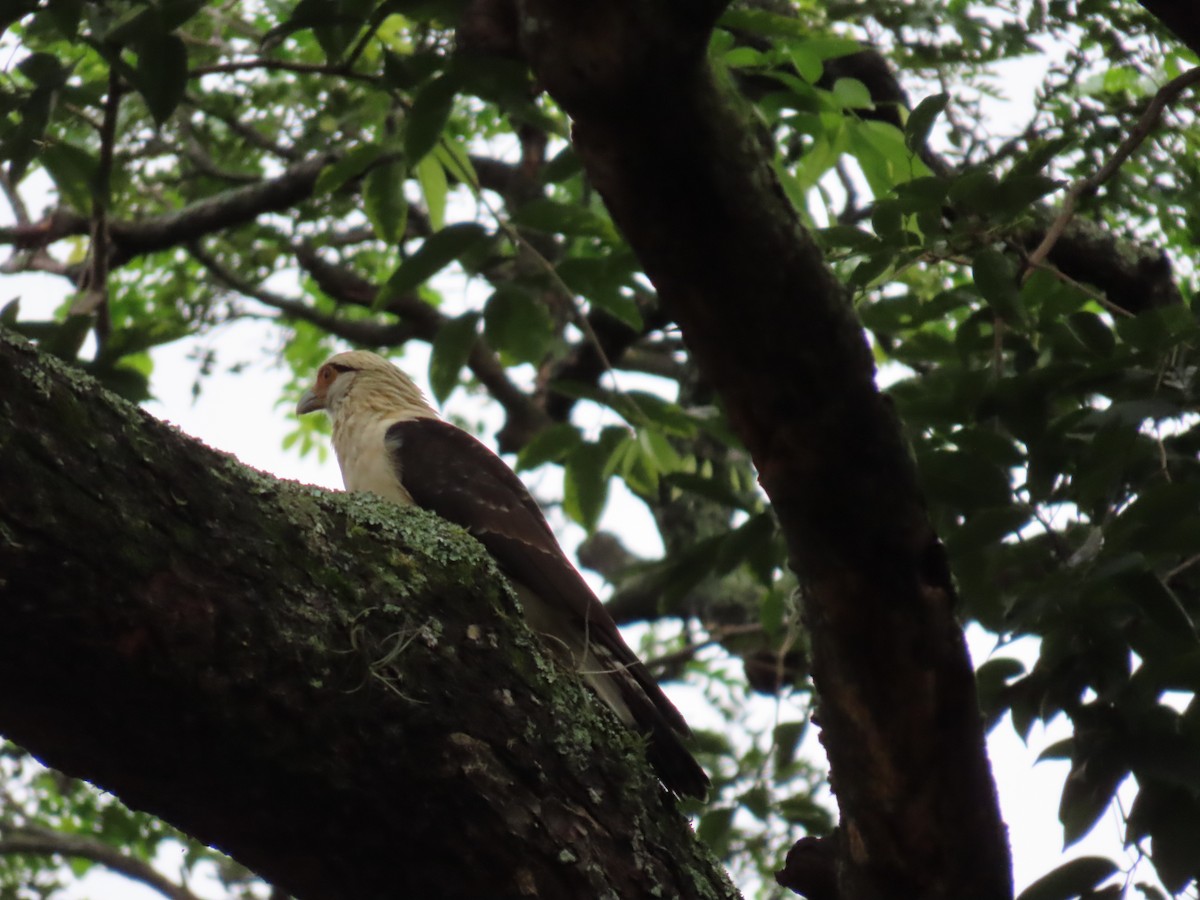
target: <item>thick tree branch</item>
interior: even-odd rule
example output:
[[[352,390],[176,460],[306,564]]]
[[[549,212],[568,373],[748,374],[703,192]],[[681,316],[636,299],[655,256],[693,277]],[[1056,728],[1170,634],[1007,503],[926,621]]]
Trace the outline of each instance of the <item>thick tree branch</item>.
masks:
[[[354,897],[733,897],[735,893],[650,775],[637,741],[585,695],[578,681],[545,663],[490,561],[464,533],[423,512],[285,483],[254,473],[103,392],[92,382],[0,332],[0,453],[0,683],[0,730],[56,768],[86,778],[221,849],[301,900]]]
[[[704,57],[708,31],[672,2],[578,4],[564,0],[524,0],[519,31],[536,76],[573,118],[575,149],[673,316],[707,380],[716,388],[753,458],[786,536],[793,564],[805,585],[805,620],[811,634],[822,731],[841,814],[837,885],[844,898],[1010,898],[1010,862],[985,750],[972,669],[954,613],[955,597],[941,546],[928,523],[913,466],[893,411],[875,387],[871,356],[846,296],[783,194],[749,116],[717,85]]]

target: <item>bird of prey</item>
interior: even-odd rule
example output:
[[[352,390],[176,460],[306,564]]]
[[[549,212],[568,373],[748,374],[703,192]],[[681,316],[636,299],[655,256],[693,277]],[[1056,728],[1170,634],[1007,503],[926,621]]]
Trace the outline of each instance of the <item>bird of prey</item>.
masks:
[[[646,736],[648,756],[662,783],[674,794],[706,797],[709,779],[680,740],[690,733],[683,718],[621,636],[611,617],[559,546],[540,509],[517,476],[499,457],[468,433],[440,419],[408,376],[382,357],[364,350],[333,355],[318,371],[314,386],[299,399],[298,415],[324,409],[332,420],[333,444],[347,491],[368,491],[400,504],[415,504],[461,526],[481,542],[516,589],[528,624],[558,660],[580,672],[586,683],[625,725]]]

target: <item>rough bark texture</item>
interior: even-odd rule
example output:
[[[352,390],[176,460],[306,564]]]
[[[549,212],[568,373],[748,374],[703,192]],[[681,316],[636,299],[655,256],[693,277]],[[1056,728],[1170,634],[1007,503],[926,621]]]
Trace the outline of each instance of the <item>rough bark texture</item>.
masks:
[[[804,618],[811,632],[820,721],[842,820],[833,865],[841,898],[1008,898],[1012,894],[1009,853],[988,764],[970,663],[953,610],[955,598],[941,547],[929,524],[897,419],[874,385],[873,362],[848,300],[782,193],[752,123],[705,63],[706,35],[719,6],[657,2],[576,3],[572,0],[521,0],[520,39],[541,83],[574,118],[574,145],[589,175],[650,276],[705,374],[716,388],[753,458],[788,540],[793,564],[806,586]],[[815,882],[792,887],[828,890]]]
[[[260,475],[162,424],[0,331],[0,730],[52,765],[83,778],[213,844],[302,900],[398,897],[729,897],[737,895],[648,772],[638,743],[584,695],[578,681],[542,661],[501,580],[475,541],[429,514],[283,482]]]

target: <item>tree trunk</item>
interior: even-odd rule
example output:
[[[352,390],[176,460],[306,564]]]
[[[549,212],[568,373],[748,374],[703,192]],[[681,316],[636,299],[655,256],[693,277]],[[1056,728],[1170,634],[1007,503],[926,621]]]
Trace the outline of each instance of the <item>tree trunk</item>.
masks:
[[[261,475],[171,429],[0,330],[0,685],[0,730],[51,765],[87,779],[224,851],[301,900],[400,897],[733,897],[737,894],[650,774],[637,741],[597,704],[584,699],[581,684],[543,660],[504,583],[478,543],[430,514],[284,482]]]
[[[804,620],[810,631],[822,737],[841,814],[838,840],[823,873],[783,877],[791,887],[817,895],[832,883],[845,900],[936,898],[1002,900],[1012,896],[1009,852],[986,753],[970,660],[954,611],[956,598],[942,546],[931,528],[899,421],[875,385],[873,360],[847,296],[781,190],[750,112],[719,83],[705,56],[712,23],[725,4],[629,0],[582,4],[572,0],[520,0],[516,31],[539,82],[572,116],[575,151],[655,286],[750,452],[785,533],[793,566],[804,584]]]

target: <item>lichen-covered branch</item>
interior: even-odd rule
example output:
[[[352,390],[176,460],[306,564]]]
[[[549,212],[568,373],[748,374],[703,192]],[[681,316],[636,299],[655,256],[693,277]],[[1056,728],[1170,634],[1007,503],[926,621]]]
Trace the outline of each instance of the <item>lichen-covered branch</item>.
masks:
[[[731,897],[737,895],[650,775],[635,739],[582,694],[578,681],[543,661],[499,576],[477,543],[430,514],[275,480],[243,467],[102,391],[96,384],[0,330],[0,585],[0,731],[58,769],[87,779],[226,852],[301,900],[354,897]]]

